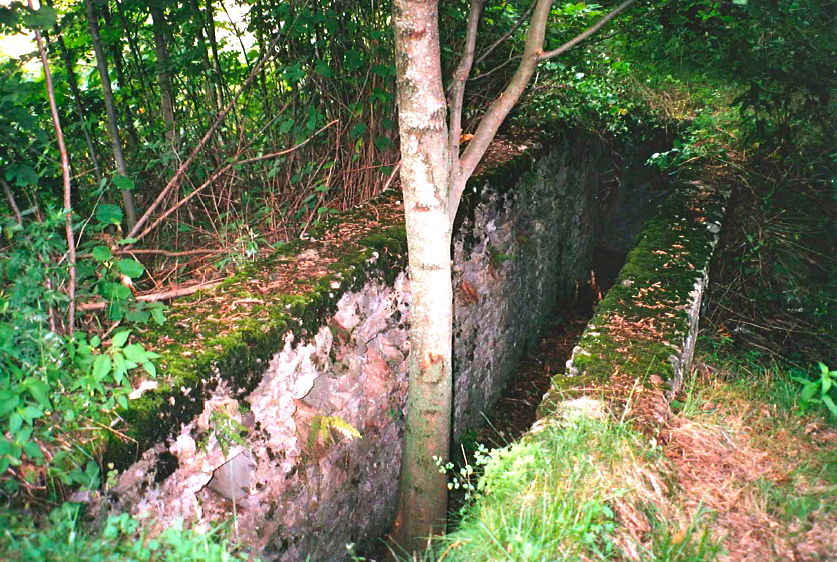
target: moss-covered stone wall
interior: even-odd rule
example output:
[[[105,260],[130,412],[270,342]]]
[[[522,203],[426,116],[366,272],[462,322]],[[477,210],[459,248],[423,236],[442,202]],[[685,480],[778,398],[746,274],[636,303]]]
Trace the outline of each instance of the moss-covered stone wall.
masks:
[[[394,505],[404,420],[410,294],[406,268],[406,243],[399,192],[391,192],[312,231],[311,237],[251,266],[214,289],[174,304],[166,327],[149,336],[163,357],[157,388],[132,401],[122,415],[127,424],[113,433],[104,460],[124,470],[114,491],[122,507],[154,519],[160,528],[185,517],[188,524],[205,527],[234,518],[239,539],[266,558],[281,560],[334,560],[343,557],[346,543],[369,544],[388,529]],[[588,277],[599,225],[610,216],[600,211],[601,199],[617,185],[629,190],[627,183],[615,181],[613,153],[590,136],[580,136],[545,147],[530,146],[513,160],[474,180],[460,216],[453,249],[455,261],[455,428],[458,433],[480,422],[522,356],[537,341],[540,330]]]
[[[680,389],[684,376],[691,368],[703,294],[708,282],[710,259],[718,240],[728,193],[698,181],[679,184],[647,224],[638,241],[629,254],[614,286],[600,303],[567,364],[566,372],[553,378],[553,386],[541,405],[540,415],[547,417],[561,412],[563,403],[582,397],[603,399],[618,411],[630,406],[632,416],[644,430],[654,432],[668,413],[667,401]]]

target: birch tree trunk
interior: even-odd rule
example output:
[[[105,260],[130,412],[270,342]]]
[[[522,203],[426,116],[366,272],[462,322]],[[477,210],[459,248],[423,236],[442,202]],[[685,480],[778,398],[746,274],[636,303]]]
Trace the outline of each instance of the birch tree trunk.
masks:
[[[452,175],[452,158],[448,148],[447,107],[442,81],[438,27],[437,3],[413,0],[395,0],[394,5],[395,41],[399,112],[399,126],[402,157],[401,180],[404,196],[412,302],[411,313],[408,414],[396,520],[393,530],[394,540],[402,547],[412,551],[420,547],[423,537],[443,531],[447,513],[447,476],[439,471],[436,459],[447,463],[451,421],[452,375],[452,294],[450,248],[452,223],[448,211],[448,197]]]
[[[485,0],[471,0],[463,53],[454,73],[450,101],[445,100],[441,70],[438,19],[438,0],[394,0],[393,10],[401,153],[401,178],[404,200],[412,301],[411,312],[408,406],[397,510],[391,536],[397,546],[411,552],[421,551],[429,536],[444,532],[447,509],[447,476],[439,468],[448,462],[452,412],[452,325],[453,315],[450,247],[453,221],[467,182],[508,114],[519,100],[540,61],[557,56],[579,44],[636,1],[626,0],[583,33],[553,51],[543,52],[545,32],[553,0],[537,0],[532,10],[524,50],[518,68],[506,88],[487,109],[465,152],[458,154],[465,84],[475,59],[476,34]]]

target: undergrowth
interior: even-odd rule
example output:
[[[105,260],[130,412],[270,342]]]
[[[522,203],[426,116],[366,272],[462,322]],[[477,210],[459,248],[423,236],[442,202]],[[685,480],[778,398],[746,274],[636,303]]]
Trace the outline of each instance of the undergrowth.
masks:
[[[832,532],[837,512],[832,500],[837,488],[837,426],[826,408],[804,410],[794,367],[775,361],[765,365],[759,358],[732,353],[731,344],[712,336],[701,339],[697,368],[673,406],[673,414],[658,440],[638,432],[630,422],[630,410],[625,418],[542,420],[524,439],[477,457],[478,468],[485,471],[476,484],[470,479],[473,471],[459,471],[452,478],[472,487],[473,496],[456,531],[432,541],[427,551],[413,560],[507,560],[511,561],[560,560],[737,560],[755,552],[763,559],[786,559],[795,552],[828,557],[837,554],[837,541]]]
[[[707,513],[699,513],[692,520],[670,501],[671,473],[661,448],[633,429],[627,421],[611,418],[600,420],[582,418],[572,422],[544,422],[522,441],[494,451],[489,456],[477,488],[478,501],[468,509],[457,531],[442,538],[424,556],[423,560],[544,560],[617,559],[656,559],[707,560],[719,551],[718,545],[703,529]],[[637,527],[625,521],[641,524]]]
[[[85,531],[82,524],[84,509],[78,504],[67,503],[51,511],[46,521],[38,521],[29,516],[0,513],[0,552],[6,560],[43,560],[47,561],[70,560],[102,561],[111,560],[142,562],[157,560],[174,560],[186,562],[221,562],[251,559],[243,554],[235,553],[223,535],[224,528],[218,528],[203,534],[184,529],[182,523],[168,528],[152,538],[138,520],[126,514],[108,517],[97,532],[92,534]]]

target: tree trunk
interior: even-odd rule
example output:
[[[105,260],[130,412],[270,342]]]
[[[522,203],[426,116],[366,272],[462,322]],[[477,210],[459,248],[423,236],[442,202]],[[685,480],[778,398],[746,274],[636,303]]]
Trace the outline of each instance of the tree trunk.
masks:
[[[189,0],[188,6],[192,17],[196,23],[197,43],[200,56],[204,71],[206,93],[211,115],[215,114],[220,106],[218,99],[215,78],[215,73],[210,58],[206,39],[204,33],[204,16],[197,0]]]
[[[139,97],[133,87],[125,72],[125,65],[122,50],[122,42],[109,41],[107,47],[120,89],[126,91],[128,99],[139,101]],[[123,128],[127,133],[129,141],[128,146],[138,147],[140,143],[139,135],[134,122],[134,117],[131,110],[131,103],[121,103],[119,107],[123,115]],[[129,36],[131,30],[125,27],[121,28],[115,26],[108,4],[104,1],[101,5],[101,13],[106,29],[119,29],[121,35]]]
[[[75,74],[74,66],[68,50],[62,36],[60,28],[56,25],[54,26],[57,44],[64,64],[68,82],[74,101],[74,109],[81,124],[83,133],[93,169],[97,185],[101,183],[102,177],[102,173],[98,156],[89,131],[89,124],[86,117],[86,113],[81,102],[81,96]]]
[[[225,105],[225,97],[226,87],[223,70],[220,58],[215,29],[215,15],[212,0],[206,0],[206,16],[205,20],[207,35],[214,63],[214,69],[213,73],[215,81],[218,87],[218,96],[219,106]]]
[[[171,71],[168,50],[166,43],[166,22],[162,8],[155,2],[150,2],[149,6],[152,22],[152,27],[154,38],[157,74],[157,81],[160,88],[160,107],[165,129],[165,136],[168,146],[175,151],[176,140],[171,79]]]
[[[452,225],[465,185],[499,128],[524,91],[539,62],[559,55],[586,39],[636,0],[627,0],[581,34],[553,51],[543,52],[545,31],[553,0],[538,0],[532,9],[525,47],[517,70],[508,85],[487,110],[466,150],[459,156],[462,104],[465,82],[473,64],[475,40],[484,0],[471,0],[464,52],[455,74],[450,107],[446,104],[441,74],[437,0],[394,0],[393,12],[401,153],[401,179],[404,197],[412,301],[411,312],[408,412],[398,502],[392,536],[397,545],[412,553],[421,550],[428,536],[443,532],[446,517],[447,477],[440,469],[448,460],[452,411],[452,289],[450,248]]]
[[[108,130],[114,155],[117,172],[127,178],[128,174],[118,128],[114,100],[104,52],[99,33],[99,28],[94,6],[92,0],[85,0],[86,13],[98,69],[102,83],[105,105],[107,114]],[[136,208],[132,192],[126,190],[121,190],[126,217],[126,222],[129,230],[133,228],[137,221]]]
[[[417,0],[396,0],[394,4],[395,45],[399,108],[399,124],[402,158],[401,179],[404,196],[412,302],[411,313],[408,408],[398,505],[392,537],[399,546],[410,551],[419,549],[428,535],[443,532],[447,513],[447,476],[439,470],[438,463],[446,463],[449,455],[452,391],[452,291],[450,253],[452,222],[448,213],[448,193],[451,179],[452,161],[448,147],[447,112],[441,73],[437,3]]]

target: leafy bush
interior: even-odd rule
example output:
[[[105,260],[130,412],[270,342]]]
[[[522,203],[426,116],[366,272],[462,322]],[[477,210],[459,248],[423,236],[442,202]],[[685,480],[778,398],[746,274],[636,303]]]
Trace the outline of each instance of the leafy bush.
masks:
[[[0,515],[0,554],[6,560],[84,560],[95,561],[114,560],[142,562],[156,560],[175,560],[181,562],[199,562],[245,560],[251,559],[245,555],[229,552],[227,541],[220,536],[222,529],[216,529],[206,534],[200,534],[183,528],[182,523],[166,529],[157,537],[149,538],[139,521],[126,514],[108,517],[101,529],[95,533],[88,533],[81,527],[82,509],[78,504],[65,503],[50,513],[47,521],[39,526],[31,517],[6,513]]]
[[[20,485],[42,489],[56,479],[60,485],[94,487],[100,482],[98,466],[82,446],[91,436],[90,428],[107,429],[115,418],[116,408],[127,406],[128,395],[132,390],[131,378],[143,371],[149,378],[157,375],[152,360],[159,357],[139,343],[130,342],[131,329],[119,328],[108,339],[96,334],[95,326],[88,327],[90,334],[72,330],[69,325],[76,321],[67,317],[69,298],[66,291],[69,280],[65,239],[59,234],[65,220],[63,212],[47,209],[41,218],[20,223],[9,219],[2,226],[8,245],[0,248],[0,428],[0,477],[5,492],[14,493]],[[92,256],[78,261],[77,296],[105,298],[111,322],[144,323],[151,319],[163,322],[162,305],[137,302],[123,278],[138,279],[143,273],[143,266],[133,259],[116,259],[109,248],[92,237],[82,245],[82,250],[92,248]],[[87,228],[92,232],[102,232],[119,218],[103,204],[97,213],[99,222]]]

